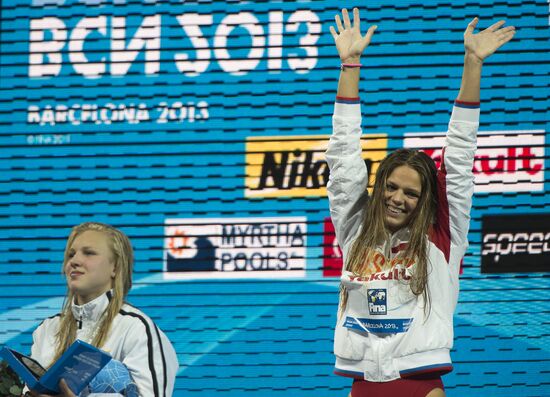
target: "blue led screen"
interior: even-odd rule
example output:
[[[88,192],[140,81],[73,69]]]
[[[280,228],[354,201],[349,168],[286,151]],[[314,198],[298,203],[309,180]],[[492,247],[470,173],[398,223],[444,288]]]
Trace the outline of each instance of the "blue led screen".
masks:
[[[361,84],[365,161],[374,166],[390,151],[403,146],[425,148],[437,160],[453,101],[458,93],[463,55],[462,33],[470,19],[478,15],[482,29],[502,18],[517,28],[516,37],[486,62],[483,69],[480,137],[475,165],[476,186],[470,233],[470,247],[464,260],[459,303],[455,315],[454,371],[444,377],[448,396],[550,396],[549,343],[550,196],[548,187],[550,51],[548,3],[540,1],[422,2],[255,1],[9,0],[1,4],[0,69],[0,343],[25,352],[30,351],[31,333],[43,318],[59,312],[66,289],[60,269],[65,241],[72,226],[92,219],[119,227],[131,237],[136,255],[134,285],[128,300],[149,314],[174,343],[180,363],[175,389],[175,396],[323,396],[349,393],[350,380],[333,375],[332,335],[336,319],[340,254],[329,217],[326,187],[328,172],[323,154],[331,132],[331,119],[340,64],[328,29],[341,6],[359,6],[364,23],[380,26],[362,59]]]

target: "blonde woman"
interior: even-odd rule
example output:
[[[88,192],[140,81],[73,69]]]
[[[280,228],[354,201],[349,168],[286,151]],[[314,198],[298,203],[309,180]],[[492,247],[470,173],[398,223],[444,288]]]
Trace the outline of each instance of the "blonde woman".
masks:
[[[73,228],[67,242],[62,270],[66,278],[68,289],[68,293],[62,312],[43,321],[33,333],[32,357],[45,367],[51,366],[76,339],[90,343],[109,353],[126,366],[142,397],[160,397],[171,396],[178,367],[177,357],[169,340],[147,315],[124,301],[132,285],[133,259],[133,250],[128,237],[121,231],[106,224],[91,222],[79,225]],[[75,396],[62,380],[60,387],[64,396]],[[36,392],[30,391],[26,395],[39,396]]]
[[[465,57],[461,87],[451,115],[441,167],[438,171],[430,157],[416,150],[402,149],[388,155],[381,163],[376,173],[372,195],[367,194],[367,170],[361,155],[361,116],[359,86],[362,53],[369,44],[376,28],[372,25],[363,37],[360,28],[359,11],[355,8],[353,26],[346,9],[335,18],[337,28],[330,28],[342,64],[333,119],[333,132],[326,155],[330,170],[328,189],[331,213],[337,238],[343,249],[345,266],[341,279],[340,309],[335,332],[334,351],[336,356],[335,373],[353,378],[351,396],[440,397],[445,395],[441,375],[452,370],[450,351],[453,341],[453,313],[458,300],[460,263],[468,245],[467,237],[474,184],[472,171],[479,121],[479,99],[481,68],[485,59],[514,36],[514,27],[503,28],[503,20],[474,35],[477,17],[469,24],[464,34]]]

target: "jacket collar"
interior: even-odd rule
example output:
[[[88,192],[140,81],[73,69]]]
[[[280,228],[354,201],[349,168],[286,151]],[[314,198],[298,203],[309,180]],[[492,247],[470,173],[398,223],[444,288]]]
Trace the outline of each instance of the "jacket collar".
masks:
[[[400,229],[394,233],[390,235],[390,242],[391,248],[393,248],[405,242],[408,242],[410,238],[410,229],[407,227]]]
[[[385,256],[389,258],[394,256],[398,253],[406,248],[408,244],[410,237],[410,229],[406,227],[396,231],[387,238],[378,248]]]
[[[395,232],[390,236],[392,241],[396,240],[395,239],[403,240],[407,241],[410,235],[410,229],[407,227],[403,227]]]
[[[100,318],[107,307],[109,303],[112,296],[112,291],[108,291],[91,301],[83,305],[78,305],[73,301],[71,308],[73,315],[77,320],[85,322],[90,321],[97,322]]]

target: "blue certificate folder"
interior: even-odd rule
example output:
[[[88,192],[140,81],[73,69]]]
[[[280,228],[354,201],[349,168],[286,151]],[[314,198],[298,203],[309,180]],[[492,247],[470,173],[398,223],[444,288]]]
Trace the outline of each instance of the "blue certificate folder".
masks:
[[[41,393],[52,394],[58,394],[60,391],[58,385],[61,378],[65,379],[66,383],[73,392],[78,395],[107,363],[113,358],[108,354],[91,345],[80,340],[76,340],[58,360],[47,370],[42,367],[37,361],[14,350],[5,347],[0,351],[0,355],[21,378],[27,385],[31,389]]]

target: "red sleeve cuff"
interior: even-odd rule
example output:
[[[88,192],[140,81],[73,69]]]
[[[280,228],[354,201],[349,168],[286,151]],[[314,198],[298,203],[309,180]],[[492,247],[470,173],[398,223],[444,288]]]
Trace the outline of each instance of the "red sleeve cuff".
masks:
[[[469,102],[465,101],[455,100],[454,104],[455,106],[463,108],[476,109],[480,107],[480,102]]]
[[[353,104],[359,104],[360,102],[360,98],[358,97],[352,97],[354,98],[340,96],[336,96],[336,103]]]

